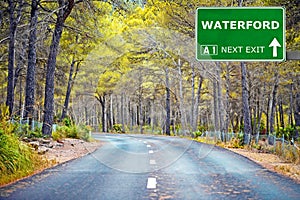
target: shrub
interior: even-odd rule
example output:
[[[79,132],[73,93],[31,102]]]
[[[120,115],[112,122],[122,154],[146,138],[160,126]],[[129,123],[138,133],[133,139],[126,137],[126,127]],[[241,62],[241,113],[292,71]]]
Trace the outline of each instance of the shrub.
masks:
[[[63,121],[64,125],[68,127],[71,127],[72,123],[70,118],[64,118]]]
[[[121,133],[122,131],[122,124],[114,124],[113,126],[113,130],[118,133]]]
[[[67,126],[62,126],[58,127],[56,131],[52,133],[52,137],[55,141],[56,140],[64,138],[67,138],[82,139],[86,141],[90,141],[91,140],[90,135],[91,127],[83,125],[75,126],[77,125],[73,125],[69,127]]]
[[[81,140],[82,139],[86,141],[91,141],[91,137],[90,133],[92,130],[93,129],[89,126],[84,125],[80,125],[79,127],[78,125],[78,134]]]
[[[275,149],[275,153],[279,156],[283,158],[288,162],[290,162],[294,163],[299,164],[300,160],[300,151],[292,146],[293,145],[282,144],[282,142],[277,142],[276,145]]]
[[[232,138],[229,143],[229,147],[236,148],[242,148],[243,146],[243,134],[241,133],[239,133],[235,135],[236,136]]]
[[[276,130],[276,137],[281,138],[284,134],[284,137],[288,140],[290,140],[293,136],[294,138],[296,128],[293,126],[289,125],[284,128],[282,127],[278,127],[280,128]]]
[[[59,140],[63,138],[64,137],[61,133],[60,131],[54,131],[53,133],[52,131],[52,136],[53,140]]]
[[[193,131],[192,135],[194,138],[201,137],[203,132],[202,132],[199,130],[194,132]]]
[[[70,127],[69,128],[67,133],[67,137],[70,138],[79,139],[80,138],[79,133],[76,126],[75,125]]]

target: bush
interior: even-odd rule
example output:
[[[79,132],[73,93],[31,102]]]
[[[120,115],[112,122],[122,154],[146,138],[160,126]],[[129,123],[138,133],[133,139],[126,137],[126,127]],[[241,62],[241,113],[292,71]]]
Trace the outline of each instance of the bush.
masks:
[[[199,130],[194,132],[193,131],[192,135],[194,138],[201,137],[203,133],[204,132],[202,132]]]
[[[241,133],[237,133],[236,136],[231,139],[229,143],[229,147],[236,148],[242,148],[243,146],[243,134]]]
[[[64,138],[67,138],[82,139],[86,141],[90,141],[90,135],[91,127],[90,127],[83,125],[75,126],[77,125],[73,125],[69,127],[67,126],[62,126],[58,127],[56,131],[52,133],[52,137],[55,141],[56,140]]]
[[[122,124],[114,124],[113,126],[113,130],[118,133],[121,133],[122,131]]]
[[[69,126],[59,126],[55,132],[54,131],[54,136],[59,139],[62,138],[66,138],[64,137],[71,138],[79,139],[77,127],[75,126],[67,127]],[[53,133],[52,136],[53,138]]]
[[[86,141],[91,141],[91,137],[90,133],[92,130],[93,129],[89,126],[84,125],[80,125],[78,128],[78,132],[80,139],[82,139]]]
[[[61,139],[65,137],[60,133],[62,132],[58,131],[54,131],[53,133],[52,131],[52,136],[53,140],[57,140],[56,141]]]
[[[288,140],[289,140],[295,136],[295,134],[296,128],[293,126],[290,125],[284,128],[282,127],[278,127],[280,128],[276,130],[276,137],[281,138],[284,134],[284,137]]]
[[[276,145],[275,149],[275,153],[279,156],[283,158],[288,162],[293,162],[291,163],[299,164],[300,162],[300,151],[292,146],[293,145],[282,144],[282,142],[277,142]]]
[[[64,118],[63,121],[64,125],[68,127],[71,127],[72,123],[70,118]]]

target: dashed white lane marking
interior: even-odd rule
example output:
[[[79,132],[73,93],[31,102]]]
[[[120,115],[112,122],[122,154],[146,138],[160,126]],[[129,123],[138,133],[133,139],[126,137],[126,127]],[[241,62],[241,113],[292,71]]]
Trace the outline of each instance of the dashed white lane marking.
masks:
[[[148,144],[147,147],[150,148],[152,146]]]
[[[150,160],[150,164],[153,165],[157,164],[156,163],[156,161],[154,160]]]
[[[147,144],[147,141],[142,142],[145,144]]]
[[[149,154],[153,154],[154,153],[153,150],[149,150]]]
[[[147,185],[147,189],[156,189],[156,183],[157,185],[156,178],[148,178]]]

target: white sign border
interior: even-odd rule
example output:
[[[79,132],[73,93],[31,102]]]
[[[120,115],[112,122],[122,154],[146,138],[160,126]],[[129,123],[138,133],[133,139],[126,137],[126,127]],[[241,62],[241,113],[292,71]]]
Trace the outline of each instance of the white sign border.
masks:
[[[220,62],[267,62],[282,62],[286,61],[286,38],[285,34],[286,30],[286,20],[285,7],[199,7],[196,9],[195,18],[195,33],[196,53],[196,60],[198,61],[213,62],[211,61]],[[221,10],[234,9],[238,9],[242,10],[251,9],[277,9],[275,10],[281,9],[283,14],[282,19],[283,17],[283,49],[282,47],[283,54],[283,58],[277,59],[230,59],[198,59],[197,56],[198,50],[197,52],[198,46],[197,40],[198,42],[198,36],[197,32],[198,28],[198,10],[202,9],[200,10],[207,9],[213,9],[218,10],[223,9]]]

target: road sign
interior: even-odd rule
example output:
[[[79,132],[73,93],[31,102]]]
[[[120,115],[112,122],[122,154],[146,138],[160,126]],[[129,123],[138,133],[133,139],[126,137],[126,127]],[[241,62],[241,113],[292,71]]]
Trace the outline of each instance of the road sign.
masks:
[[[281,7],[202,7],[197,9],[196,18],[196,59],[202,61],[284,61],[286,53],[285,52],[285,9]]]

